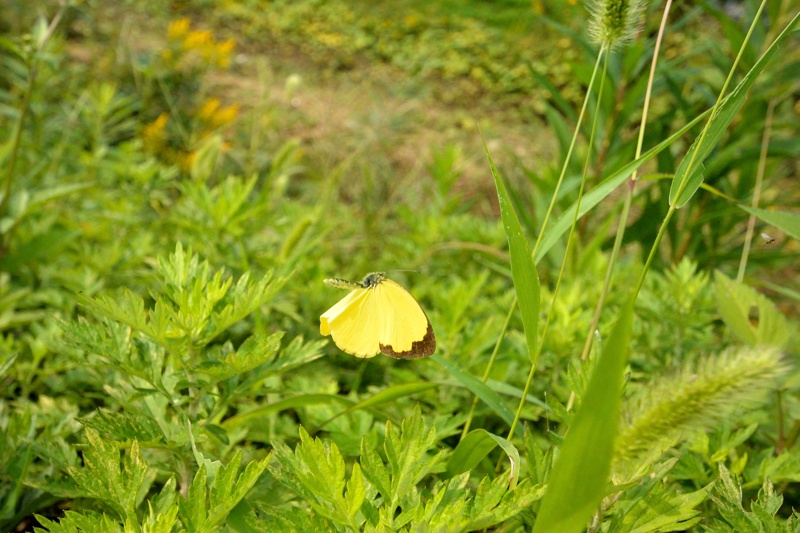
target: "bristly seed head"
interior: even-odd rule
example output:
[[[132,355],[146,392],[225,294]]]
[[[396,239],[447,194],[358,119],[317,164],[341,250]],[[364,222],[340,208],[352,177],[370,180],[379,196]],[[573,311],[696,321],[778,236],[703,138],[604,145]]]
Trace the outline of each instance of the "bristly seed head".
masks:
[[[587,7],[592,15],[589,26],[589,32],[592,40],[604,47],[610,49],[624,44],[632,40],[637,30],[640,18],[645,6],[644,0],[589,0]]]

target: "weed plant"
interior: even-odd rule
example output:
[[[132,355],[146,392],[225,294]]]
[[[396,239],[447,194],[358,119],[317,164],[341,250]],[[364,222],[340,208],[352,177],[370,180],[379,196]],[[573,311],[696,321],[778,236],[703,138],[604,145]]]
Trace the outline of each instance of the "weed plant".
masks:
[[[521,60],[512,90],[532,96],[560,142],[555,161],[530,168],[484,143],[487,170],[499,200],[467,196],[461,178],[466,156],[460,145],[438,147],[409,174],[399,175],[363,142],[329,165],[312,165],[314,145],[279,133],[287,112],[268,96],[248,108],[212,81],[236,73],[237,46],[254,46],[262,24],[309,43],[343,41],[345,61],[372,60],[392,39],[365,44],[364,24],[379,26],[380,18],[338,20],[345,33],[325,36],[323,20],[338,4],[272,2],[235,41],[188,18],[150,21],[162,31],[158,47],[135,46],[136,32],[94,4],[48,3],[36,14],[7,1],[0,66],[0,530],[54,532],[353,531],[799,531],[800,471],[796,311],[796,194],[798,54],[798,6],[792,2],[745,1],[735,18],[706,3],[695,9],[630,1],[595,0],[579,27],[533,14],[578,53],[566,62],[574,94],[565,98],[548,75]],[[321,279],[391,269],[421,271],[392,273],[420,300],[436,330],[438,353],[422,360],[358,359],[343,354],[318,333],[318,315],[340,296],[325,289]],[[425,58],[451,59],[440,48],[482,23],[445,16],[403,20],[405,37],[387,54],[420,65]],[[494,32],[489,56],[454,73],[432,69],[447,82],[489,66],[502,79],[504,50],[520,51]],[[187,9],[208,9],[229,25],[255,13],[252,3],[196,2]],[[681,57],[660,52],[700,43],[680,29],[707,26],[716,43]],[[295,17],[314,12],[313,25],[295,24]]]

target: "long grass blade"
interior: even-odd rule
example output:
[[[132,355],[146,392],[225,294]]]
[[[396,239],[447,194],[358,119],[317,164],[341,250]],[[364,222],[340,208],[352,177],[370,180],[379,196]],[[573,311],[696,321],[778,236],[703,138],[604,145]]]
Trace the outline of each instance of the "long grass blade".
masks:
[[[551,532],[568,533],[582,531],[603,497],[610,473],[614,442],[618,429],[624,370],[626,366],[633,319],[634,293],[622,309],[589,382],[580,407],[567,433],[557,461],[553,468],[534,529],[534,533],[547,533]]]

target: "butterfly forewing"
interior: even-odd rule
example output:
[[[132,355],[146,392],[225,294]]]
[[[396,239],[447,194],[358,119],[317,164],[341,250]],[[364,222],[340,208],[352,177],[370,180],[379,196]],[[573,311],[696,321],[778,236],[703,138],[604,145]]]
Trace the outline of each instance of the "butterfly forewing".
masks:
[[[321,316],[320,329],[323,335],[330,333],[335,343],[344,351],[358,357],[372,357],[380,351],[377,331],[379,324],[374,309],[374,303],[370,301],[369,289],[360,288],[354,290],[338,303]]]

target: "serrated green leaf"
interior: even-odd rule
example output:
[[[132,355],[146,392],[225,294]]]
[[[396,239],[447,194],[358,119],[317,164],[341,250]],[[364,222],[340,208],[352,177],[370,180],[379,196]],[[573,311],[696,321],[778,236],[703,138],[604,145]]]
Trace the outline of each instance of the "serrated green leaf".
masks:
[[[120,462],[120,452],[115,443],[102,438],[90,428],[86,428],[86,435],[88,443],[84,456],[84,469],[71,466],[66,469],[86,497],[98,499],[112,508],[122,520],[128,520],[138,525],[136,510],[136,499],[147,473],[147,466],[140,454],[137,441],[133,441],[129,450]]]
[[[91,417],[77,419],[80,423],[113,440],[123,442],[136,440],[142,442],[150,442],[163,439],[163,435],[156,424],[150,419],[123,412],[111,412],[104,410],[99,410]]]
[[[496,186],[502,219],[509,246],[512,277],[522,318],[529,356],[534,365],[537,352],[538,338],[538,327],[540,304],[540,284],[537,270],[532,258],[531,251],[520,224],[509,195],[497,170],[484,140],[483,145]]]
[[[633,294],[623,307],[604,347],[579,408],[568,430],[558,458],[550,476],[546,492],[533,531],[542,533],[556,531],[567,533],[581,531],[597,508],[605,492],[609,477],[615,439],[619,422],[624,369],[626,365],[632,328],[634,299]]]
[[[349,516],[352,520],[360,509],[366,498],[366,489],[359,463],[354,463],[351,476],[346,485],[345,499],[348,507]]]
[[[762,294],[747,286],[731,279],[718,271],[715,274],[715,294],[719,312],[725,322],[734,334],[747,344],[753,346],[761,344],[781,348],[785,347],[790,338],[789,326],[785,318],[771,301]],[[752,317],[757,323],[751,323],[751,310],[756,310],[757,315]]]
[[[746,100],[748,91],[771,59],[789,36],[800,18],[799,12],[788,24],[739,83],[720,105],[715,115],[710,118],[706,128],[706,135],[701,134],[695,141],[679,165],[672,183],[669,195],[669,201],[670,205],[680,208],[688,202],[697,190],[702,182],[702,164],[718,143]],[[690,163],[694,168],[689,168]]]
[[[247,338],[237,350],[215,360],[207,361],[197,366],[197,370],[202,373],[211,376],[218,381],[226,379],[235,375],[245,373],[272,360],[280,348],[280,342],[284,332],[280,332],[268,336],[260,335],[254,335]]]
[[[300,430],[300,443],[293,454],[286,446],[277,446],[275,451],[277,466],[271,466],[270,471],[279,481],[304,497],[315,511],[335,523],[350,527],[355,530],[359,530],[359,522],[350,514],[351,508],[344,494],[346,485],[344,459],[335,444],[324,442],[318,438],[312,439],[301,425]],[[354,492],[353,497],[357,496]]]
[[[209,495],[209,512],[206,527],[210,530],[215,530],[219,524],[224,523],[230,512],[239,504],[254,485],[268,465],[271,455],[267,455],[262,461],[252,461],[247,464],[243,472],[239,475],[239,470],[242,460],[242,453],[239,449],[227,465],[223,466],[218,472]]]
[[[433,464],[437,461],[440,454],[430,460],[425,457],[426,453],[435,441],[436,433],[434,426],[428,427],[423,420],[418,404],[410,417],[403,420],[400,431],[390,422],[386,423],[384,448],[391,471],[391,479],[390,494],[383,496],[390,501],[393,507],[399,505],[401,498],[427,474]]]
[[[682,531],[700,521],[698,506],[707,498],[707,490],[703,489],[685,494],[680,492],[678,488],[662,481],[679,459],[675,458],[657,466],[639,482],[633,482],[627,490],[622,491],[621,496],[613,507],[614,512],[610,521],[608,533],[641,533],[675,531]]]
[[[362,439],[361,448],[360,464],[364,475],[375,487],[381,495],[388,496],[391,494],[391,482],[390,477],[391,473],[385,466],[378,453],[367,443],[366,439]]]
[[[800,240],[800,214],[791,212],[762,209],[746,206],[739,204],[740,208],[754,215],[763,221],[775,227],[794,238]]]
[[[204,531],[207,515],[207,475],[205,465],[201,465],[196,474],[189,488],[187,498],[179,500],[179,513],[183,524],[188,531],[199,532]]]
[[[33,528],[36,533],[121,533],[124,531],[122,526],[106,514],[100,514],[90,511],[79,513],[67,510],[65,514],[58,522],[52,521],[40,515],[35,515],[38,522],[47,529]]]

